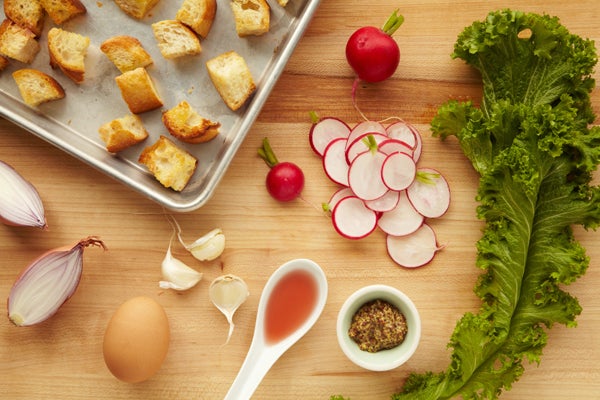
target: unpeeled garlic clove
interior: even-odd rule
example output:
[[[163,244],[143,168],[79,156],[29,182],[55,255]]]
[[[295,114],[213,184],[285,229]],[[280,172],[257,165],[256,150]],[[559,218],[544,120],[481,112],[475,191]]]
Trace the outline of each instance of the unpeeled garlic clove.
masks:
[[[202,278],[202,274],[188,266],[180,260],[172,256],[171,249],[171,243],[169,243],[169,247],[161,265],[161,271],[163,280],[159,282],[159,287],[163,289],[171,289],[181,291],[187,290],[195,286]]]
[[[225,316],[229,324],[229,330],[227,339],[225,345],[229,342],[234,329],[233,316],[236,311],[246,300],[250,294],[247,285],[244,280],[234,275],[228,274],[216,278],[211,284],[209,288],[209,297],[212,302]]]
[[[43,229],[47,228],[44,208],[39,194],[34,186],[26,180],[12,167],[4,162],[0,161],[0,220],[10,225],[39,227]]]
[[[216,259],[223,253],[225,246],[225,236],[220,228],[215,228],[189,245],[180,240],[183,246],[197,259],[201,261],[210,261]]]

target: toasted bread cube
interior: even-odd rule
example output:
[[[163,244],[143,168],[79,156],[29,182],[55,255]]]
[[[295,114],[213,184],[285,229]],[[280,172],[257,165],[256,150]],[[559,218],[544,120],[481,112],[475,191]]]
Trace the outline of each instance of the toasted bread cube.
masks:
[[[133,114],[129,114],[123,117],[115,119],[100,126],[99,131],[100,138],[103,140],[106,145],[107,150],[112,153],[116,153],[141,142],[147,139],[149,135],[145,128],[141,119],[139,116]]]
[[[65,92],[61,85],[52,77],[41,71],[33,69],[21,69],[15,71],[12,75],[17,85],[24,102],[30,106],[35,107],[43,103],[64,98]]]
[[[157,4],[159,0],[115,0],[115,3],[128,15],[137,19],[141,19]]]
[[[171,140],[164,136],[160,136],[160,139],[151,146],[144,149],[140,155],[139,162],[146,166],[158,181],[164,186],[177,191],[183,190],[188,183],[195,171],[198,163],[197,159],[187,151],[176,146]]]
[[[120,89],[123,98],[132,113],[137,114],[152,110],[161,107],[163,103],[157,91],[151,78],[144,67],[139,67],[134,70],[125,72],[115,78],[116,82]]]
[[[2,55],[0,55],[0,71],[4,70],[9,64],[9,59]]]
[[[44,18],[44,11],[40,2],[40,0],[4,0],[4,12],[6,17],[20,26],[31,31],[39,38],[43,28]]]
[[[211,121],[202,117],[190,106],[188,102],[184,100],[174,107],[163,113],[162,120],[165,126],[171,135],[182,141],[189,143],[200,143],[209,141],[218,135],[219,131],[220,123]]]
[[[113,63],[122,73],[133,70],[139,67],[145,67],[151,65],[153,61],[150,55],[143,47],[140,41],[136,38],[125,35],[111,37],[101,44],[100,49]]]
[[[201,52],[201,45],[199,40],[195,33],[189,28],[177,20],[162,20],[151,25],[155,37],[157,41],[160,52],[167,59],[172,59],[188,55],[195,55]]]
[[[34,33],[27,29],[20,26],[8,19],[5,19],[0,26],[0,53],[15,60],[28,64],[32,62],[37,54],[40,50],[40,46],[36,38]]]
[[[285,7],[287,5],[288,1],[289,0],[277,0],[278,4],[283,7]]]
[[[243,37],[253,35],[261,35],[269,31],[270,27],[270,8],[266,0],[232,0],[230,4],[234,15],[236,30],[239,37]]]
[[[216,0],[184,0],[177,12],[175,18],[182,23],[189,27],[202,37],[206,38],[212,26],[216,13],[217,5]]]
[[[40,0],[41,4],[43,8],[53,21],[55,24],[60,25],[69,20],[79,15],[87,13],[86,7],[78,0]]]
[[[90,38],[80,34],[53,27],[48,33],[48,47],[50,58],[50,65],[54,68],[58,67],[65,75],[78,84],[82,83],[84,79],[85,69],[85,59],[90,42]]]
[[[233,51],[229,51],[211,59],[206,63],[207,69],[211,80],[221,97],[230,109],[234,111],[241,107],[255,90],[256,86],[250,71],[243,57]]]

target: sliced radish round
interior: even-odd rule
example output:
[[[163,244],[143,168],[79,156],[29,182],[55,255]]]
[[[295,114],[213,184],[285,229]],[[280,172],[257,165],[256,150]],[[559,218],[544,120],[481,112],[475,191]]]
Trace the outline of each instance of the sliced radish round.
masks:
[[[381,197],[389,190],[383,181],[381,174],[381,168],[387,156],[379,151],[366,151],[356,156],[348,170],[348,185],[359,199],[366,200],[374,200]]]
[[[427,218],[436,218],[445,214],[449,207],[450,201],[450,191],[448,183],[442,175],[436,170],[429,168],[419,168],[417,172],[415,180],[406,190],[408,197],[410,201],[417,211]]]
[[[354,159],[357,155],[369,149],[368,136],[372,136],[378,147],[381,142],[388,140],[387,136],[380,133],[366,133],[356,138],[352,144],[346,146],[346,158],[349,165]]]
[[[397,236],[403,236],[411,234],[421,227],[424,221],[423,215],[417,212],[410,202],[405,191],[398,192],[390,191],[390,193],[398,193],[399,197],[398,202],[395,208],[382,214],[378,220],[378,225],[381,230],[390,235]]]
[[[323,168],[329,179],[336,183],[346,186],[348,186],[348,174],[349,166],[346,160],[345,154],[346,138],[337,138],[330,142],[325,149],[322,161],[323,161]]]
[[[327,117],[321,119],[311,127],[309,134],[309,140],[311,147],[316,154],[323,156],[325,150],[328,144],[336,138],[346,138],[349,136],[351,129],[346,123],[335,117]]]
[[[359,123],[354,127],[352,129],[348,137],[347,144],[349,146],[359,137],[367,133],[378,133],[386,135],[386,128],[380,123],[376,121],[364,121]]]
[[[351,189],[347,187],[344,187],[339,189],[332,195],[327,204],[329,209],[329,210],[333,210],[337,204],[340,200],[346,197],[355,196]]]
[[[441,248],[438,246],[436,237],[434,232],[429,225],[424,224],[413,233],[406,236],[398,236],[388,235],[386,241],[388,253],[392,260],[402,267],[409,268],[415,268],[425,265],[431,261],[435,255]]]
[[[405,189],[411,185],[414,181],[417,168],[415,162],[410,155],[400,152],[396,152],[388,155],[384,160],[381,171],[382,179],[385,185],[391,190],[399,191]]]
[[[377,213],[366,207],[363,201],[357,197],[353,196],[349,196],[339,200],[332,212],[332,219],[335,230],[341,235],[350,239],[360,239],[367,236],[374,231],[377,225]]]
[[[403,141],[398,139],[386,138],[388,139],[378,143],[378,150],[388,155],[397,152],[401,152],[409,155],[412,157],[414,152],[413,148]]]
[[[399,121],[390,125],[386,128],[386,132],[389,137],[403,141],[409,145],[413,150],[413,158],[415,159],[415,163],[419,159],[422,151],[422,139],[420,134],[416,128],[410,124],[403,121]]]
[[[401,192],[389,190],[382,196],[376,199],[372,200],[366,200],[365,203],[366,206],[374,211],[384,213],[393,210],[398,204]]]

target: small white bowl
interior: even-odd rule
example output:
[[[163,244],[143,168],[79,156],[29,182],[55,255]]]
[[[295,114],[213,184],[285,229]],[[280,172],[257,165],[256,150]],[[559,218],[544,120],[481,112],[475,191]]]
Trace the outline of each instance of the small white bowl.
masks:
[[[419,344],[421,333],[421,323],[419,313],[413,302],[404,293],[397,289],[386,285],[370,285],[362,288],[353,293],[345,302],[339,312],[337,322],[337,336],[339,345],[346,356],[357,365],[371,371],[387,371],[398,367],[407,361],[415,352]],[[363,304],[378,299],[384,300],[397,307],[405,317],[408,329],[407,334],[403,342],[394,348],[371,353],[360,349],[357,344],[349,337],[348,332],[353,316]]]

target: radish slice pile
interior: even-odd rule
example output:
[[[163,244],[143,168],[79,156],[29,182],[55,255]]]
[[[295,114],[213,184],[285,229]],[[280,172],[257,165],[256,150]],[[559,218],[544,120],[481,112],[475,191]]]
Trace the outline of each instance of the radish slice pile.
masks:
[[[399,265],[408,268],[415,268],[428,264],[440,249],[435,233],[427,223],[427,219],[438,218],[445,214],[450,205],[450,192],[448,183],[438,170],[416,166],[422,153],[422,138],[416,128],[402,120],[386,126],[376,121],[364,121],[351,128],[344,122],[334,117],[326,117],[314,123],[309,134],[310,146],[321,157],[324,170],[329,179],[340,186],[327,202],[325,209],[330,211],[334,228],[341,236],[351,239],[362,239],[378,228],[387,234],[386,244],[389,257]]]

